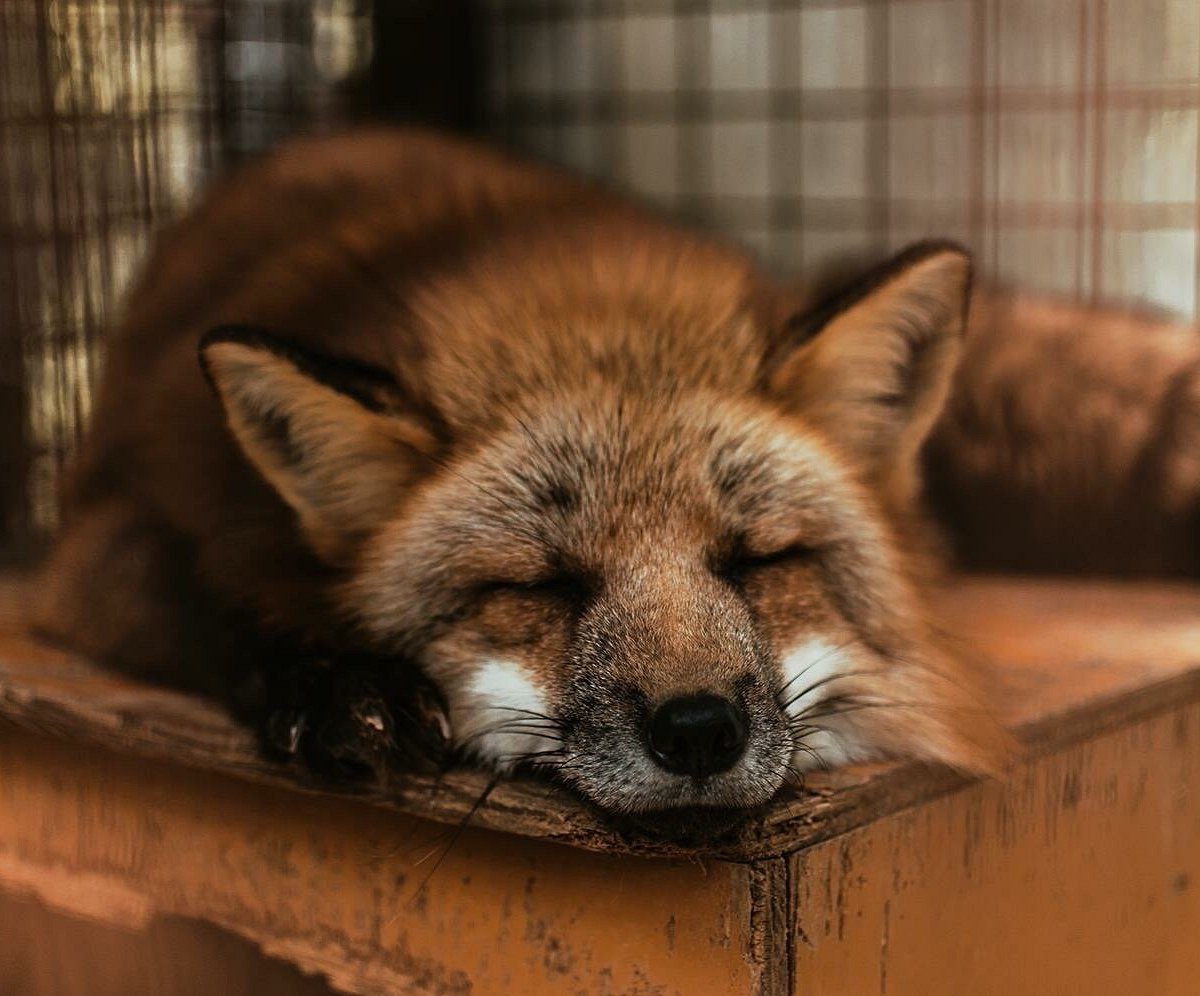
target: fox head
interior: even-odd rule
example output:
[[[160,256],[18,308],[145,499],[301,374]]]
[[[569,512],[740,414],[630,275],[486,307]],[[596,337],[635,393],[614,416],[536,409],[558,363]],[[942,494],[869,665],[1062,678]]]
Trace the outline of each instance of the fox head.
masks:
[[[337,598],[370,646],[417,662],[445,695],[455,742],[477,760],[502,772],[530,764],[551,772],[605,810],[661,826],[760,807],[790,778],[815,767],[889,755],[928,759],[975,771],[993,766],[1002,740],[979,708],[966,673],[939,648],[925,615],[910,546],[920,451],[946,400],[959,349],[972,268],[963,251],[942,245],[914,248],[776,333],[751,336],[754,377],[735,391],[597,359],[593,377],[567,377],[511,393],[484,429],[455,428],[376,372],[316,361],[272,339],[228,330],[207,337],[204,363],[245,456],[294,511],[300,532],[321,558],[343,570]]]

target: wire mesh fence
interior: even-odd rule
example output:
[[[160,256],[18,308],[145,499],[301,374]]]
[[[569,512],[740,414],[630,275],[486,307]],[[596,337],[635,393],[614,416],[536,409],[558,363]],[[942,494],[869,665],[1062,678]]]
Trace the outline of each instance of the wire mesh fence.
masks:
[[[955,237],[974,248],[986,274],[1084,298],[1140,298],[1189,316],[1196,310],[1198,273],[1197,117],[1200,106],[1200,4],[1187,0],[723,0],[590,1],[508,0],[489,5],[490,112],[495,132],[519,147],[583,169],[742,239],[780,269],[794,271],[843,251],[883,251],[927,235]]]
[[[102,355],[101,338],[121,294],[144,254],[152,231],[180,211],[216,167],[267,145],[302,123],[310,127],[336,112],[336,84],[356,71],[370,37],[368,13],[357,0],[226,2],[197,0],[0,0],[0,444],[3,456],[0,484],[6,554],[11,555],[54,524],[58,478],[84,424]]]
[[[781,272],[798,272],[844,252],[882,252],[927,235],[955,237],[973,247],[985,274],[1082,298],[1141,299],[1191,317],[1200,301],[1200,1],[1174,0],[416,0],[371,6],[368,0],[0,0],[0,550],[10,553],[53,527],[58,477],[86,419],[108,322],[157,225],[182,210],[214,169],[268,146],[296,128],[312,129],[343,115],[352,83],[360,107],[479,127],[502,141],[588,172],[743,241]]]

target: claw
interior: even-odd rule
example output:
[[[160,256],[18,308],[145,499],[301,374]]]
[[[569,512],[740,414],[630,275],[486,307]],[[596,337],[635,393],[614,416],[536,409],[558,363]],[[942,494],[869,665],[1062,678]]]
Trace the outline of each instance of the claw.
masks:
[[[451,739],[451,729],[448,716],[444,705],[439,697],[429,689],[422,687],[417,689],[414,697],[417,713],[424,721],[436,743],[438,748],[443,749],[448,745]]]
[[[288,709],[273,712],[268,720],[267,731],[268,741],[273,748],[288,757],[296,755],[308,726],[308,719],[303,711]]]
[[[355,729],[352,735],[371,750],[384,750],[392,744],[392,722],[389,710],[379,698],[368,692],[351,705],[350,713]]]
[[[294,754],[298,751],[301,738],[307,724],[305,717],[302,715],[289,725],[287,732],[287,748],[289,754]]]

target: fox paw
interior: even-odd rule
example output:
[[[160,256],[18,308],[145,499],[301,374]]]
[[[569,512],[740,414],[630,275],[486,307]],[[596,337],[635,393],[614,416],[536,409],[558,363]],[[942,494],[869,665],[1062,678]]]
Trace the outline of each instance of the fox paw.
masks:
[[[443,768],[449,755],[449,726],[440,694],[431,683],[407,669],[381,667],[369,668],[339,660],[313,659],[273,669],[265,683],[263,707],[258,710],[260,735],[266,754],[281,760],[299,760],[320,776],[341,781],[373,776],[380,780],[389,770],[434,771]]]
[[[282,759],[300,758],[319,775],[339,779],[351,779],[370,774],[381,775],[395,746],[395,730],[391,711],[372,677],[362,671],[340,667],[327,660],[320,660],[293,669],[279,681],[266,713],[261,732],[267,752]]]

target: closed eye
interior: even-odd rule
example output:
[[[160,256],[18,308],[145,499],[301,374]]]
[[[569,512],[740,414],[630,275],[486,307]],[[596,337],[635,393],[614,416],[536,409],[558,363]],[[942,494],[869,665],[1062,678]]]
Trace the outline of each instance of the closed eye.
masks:
[[[818,555],[818,549],[803,543],[795,543],[771,552],[762,554],[741,549],[725,559],[718,565],[716,572],[721,578],[735,585],[740,585],[750,576],[762,570],[776,566],[788,566],[812,562]]]
[[[480,586],[479,593],[483,595],[498,593],[521,595],[550,599],[575,605],[580,605],[590,600],[595,592],[595,584],[585,577],[571,574],[556,574],[527,580],[495,580],[487,582]]]
[[[588,606],[598,587],[587,578],[563,573],[528,579],[494,579],[478,581],[458,590],[458,605],[449,611],[438,615],[435,621],[443,624],[454,625],[481,615],[494,600],[509,599],[536,600],[541,606],[578,617]]]

